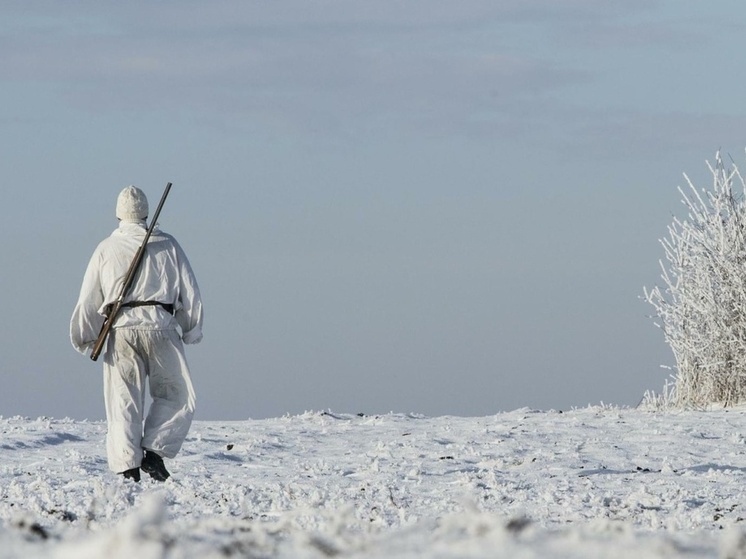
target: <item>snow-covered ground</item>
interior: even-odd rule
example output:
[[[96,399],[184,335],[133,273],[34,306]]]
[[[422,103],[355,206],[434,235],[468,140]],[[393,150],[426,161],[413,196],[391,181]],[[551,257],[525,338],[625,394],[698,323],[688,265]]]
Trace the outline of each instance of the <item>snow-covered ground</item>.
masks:
[[[403,415],[360,416],[327,412],[265,420],[195,423],[179,457],[166,463],[174,476],[162,485],[145,476],[139,485],[108,472],[104,452],[105,423],[68,420],[13,418],[0,419],[0,558],[204,558],[208,557],[361,558],[615,558],[710,557],[724,559],[746,558],[746,413],[742,410],[699,412],[648,412],[639,410],[596,407],[565,412],[520,410],[488,417],[470,418]]]

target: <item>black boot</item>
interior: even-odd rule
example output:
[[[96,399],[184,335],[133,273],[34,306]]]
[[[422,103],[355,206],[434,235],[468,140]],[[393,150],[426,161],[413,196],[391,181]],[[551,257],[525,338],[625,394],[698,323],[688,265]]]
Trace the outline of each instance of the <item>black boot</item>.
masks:
[[[141,477],[139,468],[134,468],[125,471],[120,474],[125,478],[123,479],[130,479],[136,482],[140,482]]]
[[[152,451],[144,450],[144,456],[140,466],[143,472],[148,473],[155,481],[166,481],[171,475],[165,467],[163,460],[159,455]]]

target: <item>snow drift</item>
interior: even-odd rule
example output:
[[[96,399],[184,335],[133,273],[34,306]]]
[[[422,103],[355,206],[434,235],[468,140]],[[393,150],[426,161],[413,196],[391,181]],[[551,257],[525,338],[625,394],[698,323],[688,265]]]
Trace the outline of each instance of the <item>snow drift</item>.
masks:
[[[427,417],[394,414],[378,416],[314,413],[268,420],[229,422],[196,422],[180,457],[167,463],[174,477],[162,485],[146,478],[138,485],[108,472],[104,454],[104,422],[15,418],[0,419],[0,557],[100,558],[307,557],[432,557],[579,558],[746,557],[746,444],[742,433],[746,418],[742,410],[672,413],[598,407],[566,412],[521,410],[483,418]]]

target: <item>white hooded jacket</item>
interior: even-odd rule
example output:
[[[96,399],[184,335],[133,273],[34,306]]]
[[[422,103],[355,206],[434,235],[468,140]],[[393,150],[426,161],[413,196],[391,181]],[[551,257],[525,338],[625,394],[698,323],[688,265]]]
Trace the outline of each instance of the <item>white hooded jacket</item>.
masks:
[[[127,328],[145,330],[167,330],[180,328],[183,343],[192,344],[201,342],[203,317],[201,297],[196,280],[186,255],[176,240],[156,227],[149,240],[144,257],[136,277],[123,302],[154,301],[173,305],[175,315],[171,314],[160,306],[122,307],[112,327],[116,329]],[[79,298],[71,319],[70,330],[71,341],[76,350],[84,354],[95,343],[104,321],[106,307],[117,300],[125,277],[132,261],[146,234],[145,221],[122,221],[117,229],[99,244],[92,256],[85,273]]]

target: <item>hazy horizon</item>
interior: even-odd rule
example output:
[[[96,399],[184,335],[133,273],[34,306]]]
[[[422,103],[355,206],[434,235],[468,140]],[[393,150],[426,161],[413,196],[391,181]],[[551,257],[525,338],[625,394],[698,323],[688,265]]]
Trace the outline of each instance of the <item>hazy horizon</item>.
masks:
[[[73,351],[67,329],[87,261],[97,243],[114,229],[116,194],[129,183],[141,187],[155,204],[168,180],[175,184],[159,221],[185,248],[199,281],[205,304],[204,342],[187,349],[197,392],[198,419],[262,418],[325,408],[354,413],[414,412],[429,415],[482,415],[519,408],[564,409],[602,402],[635,406],[647,390],[661,390],[673,358],[640,295],[659,279],[660,239],[680,205],[677,189],[684,171],[703,187],[710,183],[705,163],[720,148],[742,164],[746,143],[738,50],[745,42],[746,6],[719,0],[707,5],[669,1],[468,2],[293,2],[203,2],[102,4],[96,2],[7,4],[0,9],[0,117],[5,216],[2,220],[5,304],[0,346],[0,367],[7,384],[0,397],[0,415],[103,418],[101,367]]]

